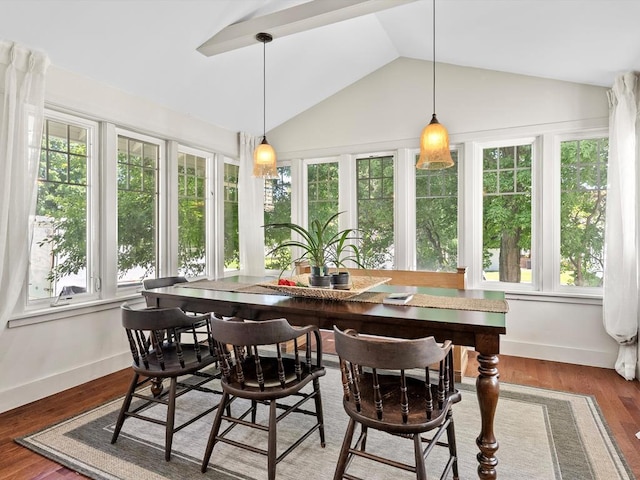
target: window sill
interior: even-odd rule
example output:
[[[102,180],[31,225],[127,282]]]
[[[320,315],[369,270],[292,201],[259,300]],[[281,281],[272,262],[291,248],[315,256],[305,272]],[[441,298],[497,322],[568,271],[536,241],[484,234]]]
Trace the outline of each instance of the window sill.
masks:
[[[26,311],[18,315],[13,316],[9,319],[8,328],[14,328],[46,322],[66,318],[88,314],[111,309],[122,304],[126,301],[144,301],[139,292],[115,298],[96,300],[53,307],[49,307],[36,310]]]
[[[576,294],[541,292],[526,292],[522,291],[514,292],[505,291],[505,298],[508,300],[517,300],[541,302],[550,302],[589,305],[602,305],[602,295]]]

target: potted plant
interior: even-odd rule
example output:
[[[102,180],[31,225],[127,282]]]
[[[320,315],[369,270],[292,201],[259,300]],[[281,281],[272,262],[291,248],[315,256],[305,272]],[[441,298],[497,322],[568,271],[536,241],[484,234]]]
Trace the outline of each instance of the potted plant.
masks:
[[[290,222],[266,224],[263,228],[286,228],[299,235],[300,240],[294,239],[287,240],[279,244],[268,253],[271,254],[283,248],[296,247],[302,250],[303,254],[292,260],[292,263],[307,259],[309,261],[311,272],[309,276],[309,285],[314,287],[329,288],[331,284],[331,276],[328,271],[329,264],[333,263],[339,271],[339,266],[344,266],[346,261],[359,259],[359,251],[356,245],[352,245],[349,240],[354,239],[354,229],[347,229],[331,234],[331,226],[334,221],[342,212],[338,212],[327,219],[324,223],[316,219],[311,222],[309,228]]]
[[[333,288],[340,289],[350,289],[350,275],[347,269],[349,262],[353,263],[357,266],[362,268],[360,250],[354,241],[359,242],[360,238],[356,235],[356,229],[346,229],[339,232],[330,247],[330,252],[331,262],[336,266],[336,272],[331,273],[331,284]]]

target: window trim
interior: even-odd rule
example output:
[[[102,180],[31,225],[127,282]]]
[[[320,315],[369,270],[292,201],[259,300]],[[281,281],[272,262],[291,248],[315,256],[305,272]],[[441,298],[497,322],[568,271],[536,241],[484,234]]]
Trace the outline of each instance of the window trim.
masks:
[[[173,192],[176,199],[175,203],[171,197],[167,199],[169,213],[168,223],[170,234],[170,252],[168,256],[170,263],[170,268],[167,273],[167,276],[179,270],[178,260],[179,224],[178,202],[180,198],[180,194],[178,186],[178,156],[182,153],[199,157],[205,159],[205,270],[202,275],[194,278],[207,278],[215,275],[215,244],[217,239],[215,224],[217,220],[213,206],[216,197],[214,196],[216,176],[216,170],[215,166],[216,158],[215,154],[204,150],[186,146],[174,141],[170,141],[168,147],[169,193]],[[159,272],[164,276],[165,272]]]
[[[560,220],[561,210],[558,206],[554,211],[553,223],[552,252],[550,259],[551,265],[545,265],[552,278],[548,280],[551,287],[550,291],[569,296],[577,295],[580,296],[603,296],[603,287],[591,287],[562,285],[560,282],[560,245],[561,241]],[[560,205],[561,197],[561,143],[567,141],[609,138],[609,130],[602,128],[560,133],[553,136],[550,140],[553,150],[553,162],[551,170],[554,176],[553,186],[556,206]]]
[[[99,238],[100,229],[99,224],[100,196],[102,189],[100,183],[100,158],[98,153],[99,139],[99,123],[89,119],[51,109],[44,108],[44,121],[51,120],[69,125],[78,126],[87,130],[87,155],[88,159],[87,172],[87,197],[88,201],[87,218],[87,280],[88,292],[74,295],[65,299],[63,304],[58,303],[54,304],[57,297],[52,297],[34,300],[29,299],[29,270],[26,274],[21,298],[14,310],[14,315],[27,314],[43,310],[58,309],[67,305],[74,305],[97,300],[101,297],[100,287]],[[28,271],[30,262],[27,267]]]
[[[155,200],[156,232],[156,267],[156,275],[160,272],[169,271],[169,230],[168,226],[169,218],[169,213],[168,209],[170,194],[167,152],[167,141],[160,138],[144,134],[131,130],[119,127],[114,127],[114,134],[113,153],[105,163],[106,167],[112,169],[114,177],[113,188],[107,189],[107,195],[113,195],[114,214],[112,225],[115,233],[113,245],[104,244],[105,254],[114,264],[115,276],[107,281],[113,282],[114,296],[118,297],[128,295],[133,291],[138,291],[143,283],[128,285],[119,285],[118,279],[117,254],[118,249],[117,224],[118,207],[117,203],[118,193],[117,173],[118,163],[118,137],[122,136],[158,146],[158,158]]]

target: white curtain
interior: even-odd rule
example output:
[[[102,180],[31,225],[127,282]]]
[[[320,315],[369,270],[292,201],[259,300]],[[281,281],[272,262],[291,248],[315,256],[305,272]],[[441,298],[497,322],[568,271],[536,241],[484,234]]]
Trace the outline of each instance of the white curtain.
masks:
[[[618,77],[609,93],[610,114],[609,130],[608,182],[605,239],[605,260],[603,314],[606,331],[620,344],[618,357],[615,366],[616,371],[627,380],[635,379],[638,350],[637,346],[639,325],[638,310],[638,276],[639,272],[638,239],[638,103],[638,73],[628,73]]]
[[[0,333],[4,330],[11,312],[16,304],[27,273],[37,192],[37,177],[43,121],[45,74],[50,61],[44,53],[30,50],[16,43],[0,40],[0,90],[3,100],[0,110],[0,214]]]
[[[242,132],[240,132],[240,158],[238,194],[239,198],[239,227],[241,267],[245,274],[261,276],[265,275],[264,262],[264,231],[263,227],[264,221],[264,178],[253,177],[253,151],[261,139]]]

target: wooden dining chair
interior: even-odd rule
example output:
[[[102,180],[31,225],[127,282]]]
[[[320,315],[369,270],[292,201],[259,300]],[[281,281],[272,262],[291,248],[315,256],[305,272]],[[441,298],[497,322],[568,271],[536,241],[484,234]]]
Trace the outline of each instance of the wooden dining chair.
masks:
[[[315,326],[293,327],[284,319],[280,319],[252,322],[234,318],[226,321],[213,318],[212,331],[220,361],[223,395],[221,403],[227,410],[219,409],[213,424],[201,466],[202,472],[206,471],[215,445],[220,441],[249,451],[267,456],[268,480],[276,479],[276,465],[315,431],[319,431],[321,446],[325,447],[324,423],[319,378],[326,374],[322,362],[322,347],[319,329]],[[277,423],[294,413],[315,417],[313,425],[300,434],[299,438],[282,453],[277,455]],[[226,437],[238,424],[267,433],[267,449],[257,448],[254,443],[243,443]],[[232,417],[227,407],[240,398],[249,400],[243,413]],[[258,405],[268,406],[268,424],[256,422]],[[293,353],[289,355],[282,353],[282,345],[291,339],[295,345]],[[306,337],[306,349],[299,350],[297,343],[300,336]],[[315,402],[315,410],[302,408],[310,399]],[[222,420],[231,424],[221,431]],[[315,346],[312,350],[312,336]]]
[[[431,337],[412,340],[402,340],[369,336],[360,336],[353,330],[342,331],[334,326],[335,348],[340,360],[343,386],[343,407],[350,418],[335,471],[334,480],[346,478],[353,479],[359,478],[345,472],[356,456],[413,472],[418,480],[427,480],[426,458],[435,446],[448,447],[449,457],[441,477],[445,479],[452,470],[454,479],[458,479],[457,453],[452,412],[452,405],[461,400],[461,395],[455,387],[453,369],[452,344],[448,341],[441,346]],[[365,451],[369,428],[413,440],[415,464],[405,463]],[[357,423],[361,426],[361,432],[356,442],[352,442]],[[446,442],[441,441],[442,433],[446,433]],[[423,435],[429,432],[434,433],[428,439]],[[438,365],[433,373],[431,365]]]
[[[147,290],[157,288],[172,286],[179,283],[186,283],[189,281],[183,276],[167,276],[163,277],[143,279],[143,287]]]
[[[126,332],[133,360],[133,377],[119,413],[111,443],[116,442],[126,419],[132,417],[165,426],[165,460],[170,460],[173,434],[217,409],[220,402],[212,401],[208,408],[200,412],[189,412],[191,417],[183,419],[179,425],[175,425],[176,400],[181,396],[193,390],[220,395],[223,392],[206,384],[220,378],[220,372],[214,365],[217,361],[211,331],[211,318],[209,314],[197,316],[186,315],[180,308],[153,308],[133,309],[126,303],[121,306],[122,322]],[[144,387],[156,379],[170,379],[170,387],[155,394]],[[160,420],[146,411],[154,405],[163,405],[167,408],[164,420]],[[209,333],[206,341],[202,342],[198,339],[199,331],[203,329]],[[134,398],[143,400],[131,404]]]

